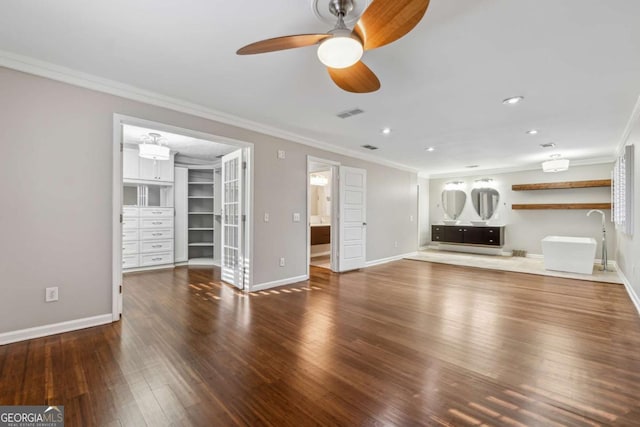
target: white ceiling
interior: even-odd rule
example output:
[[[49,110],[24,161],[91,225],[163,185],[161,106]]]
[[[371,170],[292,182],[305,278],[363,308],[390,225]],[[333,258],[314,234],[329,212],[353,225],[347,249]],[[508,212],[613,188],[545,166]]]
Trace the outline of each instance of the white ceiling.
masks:
[[[129,125],[123,125],[123,142],[128,145],[136,145],[141,143],[144,136],[146,136],[150,133],[157,133],[161,135],[161,145],[166,145],[179,156],[176,160],[188,161],[189,159],[202,160],[208,162],[214,162],[218,160],[218,156],[229,153],[237,149],[236,147],[215,142],[198,139],[173,133],[146,128]]]
[[[196,0],[177,2],[150,0],[113,0],[102,2],[80,0],[4,1],[0,18],[0,49],[124,83],[214,109],[310,138],[370,154],[433,174],[465,171],[466,165],[478,164],[478,170],[532,165],[557,152],[575,161],[612,156],[640,91],[640,0],[434,0],[421,23],[406,37],[390,45],[365,53],[364,61],[378,74],[383,88],[374,94],[351,94],[337,89],[317,59],[314,47],[253,56],[237,57],[234,52],[246,43],[281,35],[328,31],[328,27],[311,11],[311,0],[248,1]],[[357,106],[366,112],[343,121],[334,114]],[[515,95],[525,95],[525,102],[516,106],[502,106],[502,99]],[[557,144],[556,150],[542,150],[538,144],[551,141]],[[395,131],[386,138],[378,131],[388,125]],[[359,147],[368,143],[381,148],[373,153]],[[541,130],[537,137],[523,134],[532,127]],[[424,147],[435,146],[434,153],[425,152]]]

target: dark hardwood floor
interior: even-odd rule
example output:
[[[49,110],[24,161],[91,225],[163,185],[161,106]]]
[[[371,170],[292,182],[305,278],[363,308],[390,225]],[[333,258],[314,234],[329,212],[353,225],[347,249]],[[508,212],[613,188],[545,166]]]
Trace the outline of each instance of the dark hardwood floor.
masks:
[[[404,260],[342,275],[312,267],[312,280],[294,286],[244,295],[221,283],[211,270],[178,269],[129,275],[125,281],[124,319],[114,324],[0,347],[0,404],[64,404],[67,426],[262,425],[284,426],[333,425],[559,426],[640,425],[640,319],[622,286]]]

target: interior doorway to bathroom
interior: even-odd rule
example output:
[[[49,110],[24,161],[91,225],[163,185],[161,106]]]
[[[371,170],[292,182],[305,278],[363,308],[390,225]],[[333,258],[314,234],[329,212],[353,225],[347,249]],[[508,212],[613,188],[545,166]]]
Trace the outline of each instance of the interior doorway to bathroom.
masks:
[[[337,197],[337,176],[339,164],[331,161],[308,157],[307,179],[308,219],[308,255],[309,265],[337,271],[336,249],[337,245]]]

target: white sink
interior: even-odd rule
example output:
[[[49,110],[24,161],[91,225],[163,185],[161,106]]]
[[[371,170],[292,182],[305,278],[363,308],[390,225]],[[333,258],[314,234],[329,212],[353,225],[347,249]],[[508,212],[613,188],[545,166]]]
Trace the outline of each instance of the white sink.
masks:
[[[480,226],[487,225],[489,221],[487,220],[470,220],[471,224],[475,226]]]
[[[459,223],[459,220],[450,220],[446,219],[442,222],[446,225],[455,225]]]

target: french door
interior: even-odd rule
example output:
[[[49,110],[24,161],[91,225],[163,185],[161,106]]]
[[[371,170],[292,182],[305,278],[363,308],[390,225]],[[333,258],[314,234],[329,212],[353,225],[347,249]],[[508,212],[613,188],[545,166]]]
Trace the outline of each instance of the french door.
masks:
[[[221,205],[222,209],[221,228],[221,280],[244,290],[244,261],[243,248],[245,219],[243,201],[243,189],[245,169],[243,167],[243,150],[239,149],[222,157],[221,175],[222,179],[222,192]]]

